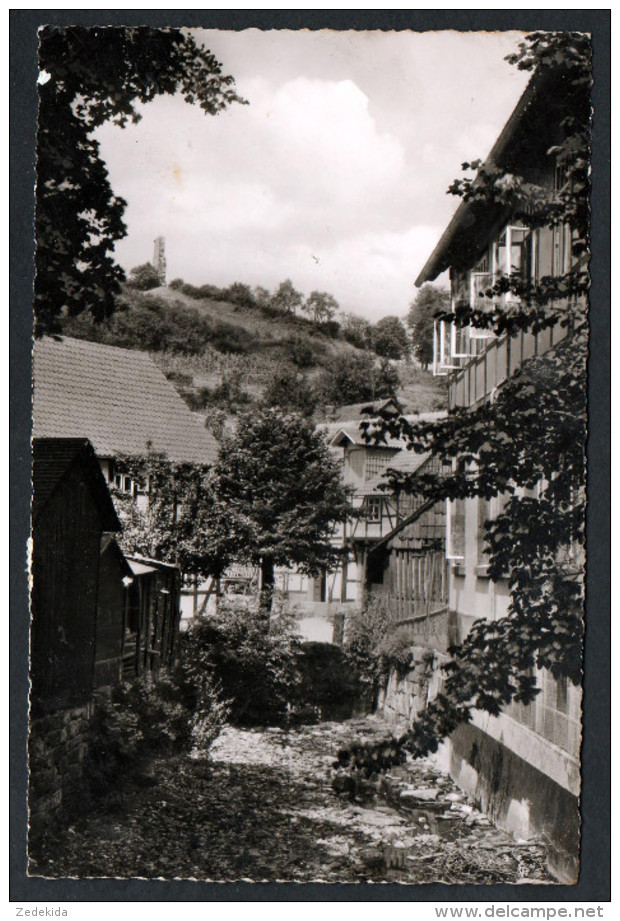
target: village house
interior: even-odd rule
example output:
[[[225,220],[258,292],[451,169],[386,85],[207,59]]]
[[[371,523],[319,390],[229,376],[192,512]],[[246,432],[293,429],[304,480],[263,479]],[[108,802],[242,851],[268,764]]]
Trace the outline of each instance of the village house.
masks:
[[[193,414],[147,353],[62,336],[58,338],[46,337],[35,342],[33,353],[33,437],[86,437],[91,441],[107,482],[128,493],[135,492],[135,486],[116,465],[116,459],[122,454],[163,453],[172,461],[206,464],[213,464],[217,457],[217,443],[200,418]]]
[[[542,834],[549,843],[554,871],[561,879],[574,880],[577,870],[581,690],[564,679],[556,680],[542,670],[536,675],[541,692],[532,705],[512,704],[498,718],[475,710],[471,724],[461,726],[440,748],[440,761],[465,791],[474,797],[499,825],[523,837]],[[438,538],[441,517],[445,538],[424,548],[420,531],[425,516],[413,517],[410,524],[400,525],[373,549],[370,585],[396,599],[396,625],[407,625],[416,651],[427,650],[425,672],[409,675],[409,684],[393,680],[386,699],[386,711],[409,720],[441,687],[440,665],[450,644],[460,642],[476,619],[498,619],[506,614],[509,598],[508,580],[490,581],[484,551],[484,522],[500,513],[501,498],[488,501],[476,498],[454,501],[424,513],[432,516],[433,538]],[[449,270],[453,304],[465,302],[478,309],[485,303],[480,293],[489,289],[500,275],[517,275],[532,282],[582,268],[579,258],[573,255],[568,227],[526,229],[497,205],[463,201],[417,279],[417,287]],[[489,331],[439,322],[435,324],[434,374],[447,376],[450,408],[473,408],[493,400],[498,389],[528,358],[545,353],[568,334],[566,327],[498,336]],[[565,179],[546,152],[561,140],[557,97],[538,75],[532,79],[487,160],[556,191]],[[420,606],[417,584],[422,571],[429,587],[429,598]],[[418,559],[414,568],[403,559],[412,552]],[[436,561],[437,548],[442,548],[444,563]],[[414,596],[413,606],[403,600],[403,596]],[[508,301],[515,296],[507,293],[501,299]]]
[[[165,454],[170,461],[211,465],[216,462],[218,447],[215,438],[205,427],[204,420],[191,412],[174,387],[146,353],[63,336],[58,338],[46,337],[35,342],[33,353],[33,437],[84,437],[89,439],[94,448],[106,481],[112,487],[132,497],[143,507],[149,500],[118,462],[119,456],[152,453]],[[129,561],[138,582],[132,596],[144,582],[166,579],[174,581],[161,560]],[[155,626],[157,616],[144,611],[129,623]],[[181,594],[181,602],[189,610],[192,606],[193,590],[188,586]],[[153,594],[141,590],[142,607]],[[178,585],[174,597],[178,598]]]
[[[364,602],[367,586],[367,568],[372,548],[401,523],[411,512],[413,499],[405,495],[397,496],[384,487],[388,468],[414,471],[421,459],[406,449],[402,440],[388,437],[385,444],[377,445],[364,439],[362,424],[380,412],[400,414],[400,407],[394,400],[387,400],[379,403],[344,407],[336,415],[349,415],[348,419],[340,418],[317,426],[324,436],[330,449],[342,462],[343,482],[351,491],[351,517],[334,528],[332,544],[344,551],[343,562],[336,570],[313,578],[289,569],[277,570],[277,586],[285,592],[290,604],[299,613],[299,630],[305,638],[327,642],[342,642],[347,613],[360,608]],[[406,417],[431,421],[445,414],[438,412]]]

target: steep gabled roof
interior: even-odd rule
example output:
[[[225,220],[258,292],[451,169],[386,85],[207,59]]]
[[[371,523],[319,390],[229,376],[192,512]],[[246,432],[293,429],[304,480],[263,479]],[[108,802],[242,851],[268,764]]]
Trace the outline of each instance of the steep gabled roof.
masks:
[[[149,443],[154,451],[164,453],[173,461],[211,464],[217,459],[217,443],[202,422],[193,415],[171,384],[146,353],[64,337],[56,339],[47,337],[35,342],[33,356],[34,396],[33,416],[35,437],[78,437],[90,439],[98,457],[112,457],[122,454],[145,453]]]
[[[88,440],[83,438],[35,438],[33,442],[33,519],[37,519],[61,484],[74,468],[80,466],[89,486],[94,499],[99,509],[101,529],[106,532],[120,532],[122,528],[115,511],[111,497],[92,446]]]
[[[378,420],[371,415],[367,415],[358,419],[317,425],[316,429],[324,435],[330,447],[342,447],[348,444],[363,447],[395,450],[399,451],[407,446],[405,440],[387,435],[384,443],[376,445],[365,440],[363,436],[362,422],[374,423]],[[445,410],[415,414],[406,414],[402,417],[409,422],[431,422],[444,418],[447,414]]]

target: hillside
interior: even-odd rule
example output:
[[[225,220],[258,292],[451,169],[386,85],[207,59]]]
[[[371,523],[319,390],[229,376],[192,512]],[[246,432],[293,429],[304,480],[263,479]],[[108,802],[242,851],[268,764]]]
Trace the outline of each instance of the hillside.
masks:
[[[445,406],[444,384],[408,361],[390,362],[345,340],[337,322],[319,323],[267,307],[237,303],[214,297],[198,297],[195,289],[190,294],[168,285],[141,292],[127,286],[113,317],[98,325],[83,315],[65,320],[64,329],[71,336],[147,351],[194,410],[220,409],[229,414],[267,403],[301,411],[308,415],[329,404],[336,406],[395,394],[410,411],[431,411]]]

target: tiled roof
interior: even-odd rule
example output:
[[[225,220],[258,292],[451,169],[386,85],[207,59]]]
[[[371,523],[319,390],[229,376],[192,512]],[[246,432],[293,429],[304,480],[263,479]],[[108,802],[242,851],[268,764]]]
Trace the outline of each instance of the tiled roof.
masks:
[[[89,439],[99,457],[113,457],[119,454],[144,453],[150,443],[154,451],[165,453],[171,460],[179,462],[214,463],[217,455],[217,443],[202,421],[194,416],[171,384],[146,353],[64,337],[60,339],[44,338],[35,343],[33,357],[34,391],[33,421],[35,437],[80,437]]]

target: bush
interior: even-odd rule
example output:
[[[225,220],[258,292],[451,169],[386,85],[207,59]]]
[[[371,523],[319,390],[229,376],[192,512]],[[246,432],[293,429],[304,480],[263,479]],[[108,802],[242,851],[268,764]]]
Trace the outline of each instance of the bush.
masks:
[[[166,673],[162,673],[156,678],[150,674],[114,687],[110,698],[100,703],[94,721],[96,736],[90,749],[98,760],[131,761],[173,748],[185,747],[189,744],[191,714],[187,706],[187,692],[179,682]]]
[[[113,687],[110,698],[99,702],[92,722],[87,775],[90,779],[91,792],[98,795],[105,793],[118,781],[119,769],[126,776],[137,775],[154,755],[170,751],[191,751],[204,757],[228,718],[229,706],[216,679],[206,671],[197,671],[190,656],[183,658],[175,673],[161,672],[155,676],[149,674]]]
[[[231,285],[227,288],[222,290],[221,295],[223,299],[231,303],[252,308],[257,306],[255,298],[251,288],[247,285],[236,282]]]
[[[178,290],[182,288],[184,284],[184,280],[180,278],[176,278],[168,283],[168,287],[174,290]]]
[[[282,613],[272,615],[269,621],[251,605],[221,602],[219,611],[189,628],[183,637],[183,658],[192,674],[212,674],[222,695],[229,703],[231,721],[243,725],[276,724],[283,721],[296,697],[300,679],[297,662],[300,652],[300,640],[293,634],[291,621]]]
[[[387,633],[375,648],[375,653],[378,658],[381,672],[387,676],[391,670],[395,670],[401,679],[410,671],[414,664],[412,642],[407,630],[401,627],[395,631]]]
[[[331,643],[315,642],[303,642],[298,664],[301,682],[296,691],[296,708],[301,715],[305,708],[320,712],[320,716],[327,719],[340,719],[352,717],[355,707],[363,696],[364,689],[357,671],[343,649]]]
[[[388,603],[371,595],[363,609],[348,614],[345,625],[345,633],[344,650],[357,669],[361,679],[372,691],[375,697],[387,678],[386,661],[379,651],[384,638],[388,636],[392,619]]]
[[[316,397],[305,376],[294,368],[283,366],[278,369],[272,377],[265,390],[263,398],[264,405],[268,407],[276,407],[288,412],[295,412],[307,417],[312,415],[316,407]]]
[[[193,384],[193,375],[182,372],[170,371],[166,373],[166,378],[177,387],[182,388],[190,388]]]

